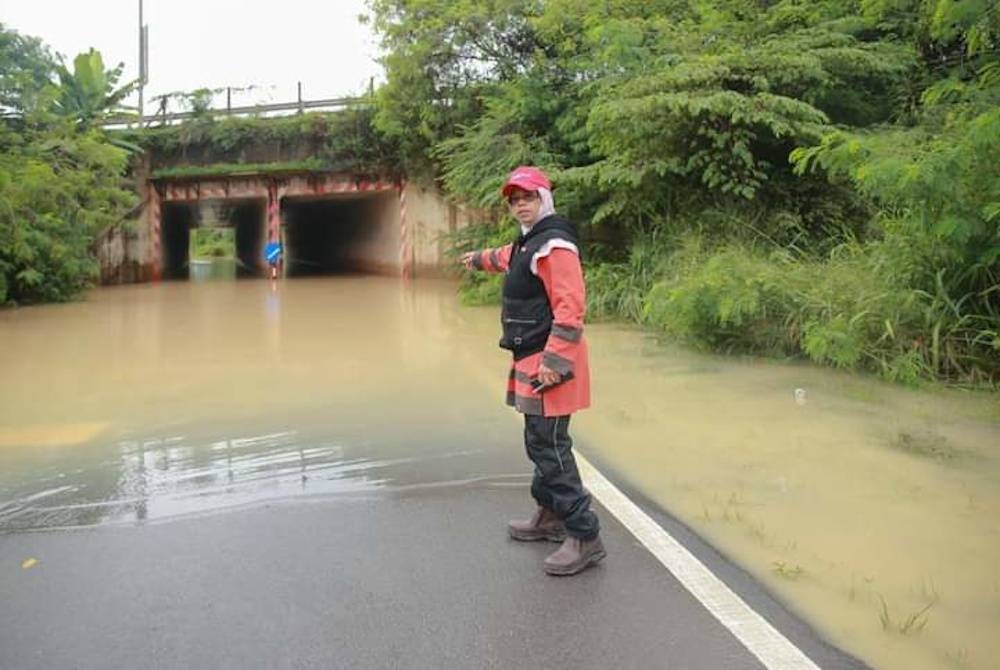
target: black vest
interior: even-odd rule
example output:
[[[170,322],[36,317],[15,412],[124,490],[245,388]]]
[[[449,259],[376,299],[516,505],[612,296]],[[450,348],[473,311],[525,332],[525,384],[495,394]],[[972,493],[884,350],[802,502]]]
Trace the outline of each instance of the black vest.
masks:
[[[550,215],[537,223],[514,243],[507,273],[503,284],[501,317],[502,333],[499,347],[513,351],[515,361],[543,350],[549,336],[553,321],[553,313],[542,281],[530,271],[530,263],[533,256],[546,242],[556,238],[567,240],[578,247],[578,238],[575,226],[567,219],[558,215]]]

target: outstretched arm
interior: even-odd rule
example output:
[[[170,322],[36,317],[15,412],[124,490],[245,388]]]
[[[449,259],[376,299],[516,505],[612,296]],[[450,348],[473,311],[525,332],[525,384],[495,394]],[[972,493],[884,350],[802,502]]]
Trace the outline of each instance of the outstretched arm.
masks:
[[[465,267],[469,269],[495,273],[506,272],[508,268],[513,246],[511,243],[503,247],[470,252],[462,254],[461,261]]]

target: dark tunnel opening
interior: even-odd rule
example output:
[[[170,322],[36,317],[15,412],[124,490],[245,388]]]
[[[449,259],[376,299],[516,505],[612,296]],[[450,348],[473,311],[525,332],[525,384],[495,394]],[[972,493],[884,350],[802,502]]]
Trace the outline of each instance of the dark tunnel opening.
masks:
[[[368,272],[381,269],[374,247],[378,244],[379,227],[377,223],[392,195],[374,194],[353,194],[317,199],[288,198],[282,202],[283,240],[285,248],[286,277]]]
[[[260,276],[262,272],[262,263],[266,232],[266,201],[243,201],[245,202],[229,203],[229,210],[226,217],[227,223],[235,228],[235,248],[237,259],[237,277],[244,277]]]
[[[262,201],[241,201],[221,203],[203,203],[164,203],[162,211],[161,240],[162,256],[162,275],[164,279],[188,279],[191,275],[190,250],[191,230],[200,226],[217,227],[233,227],[234,233],[237,277],[259,276],[263,274],[263,255],[265,231],[265,212],[266,204]]]
[[[188,203],[165,203],[162,209],[161,241],[162,257],[162,275],[164,279],[186,279],[189,275],[189,256],[190,234],[191,229],[197,226],[198,215],[196,206]]]

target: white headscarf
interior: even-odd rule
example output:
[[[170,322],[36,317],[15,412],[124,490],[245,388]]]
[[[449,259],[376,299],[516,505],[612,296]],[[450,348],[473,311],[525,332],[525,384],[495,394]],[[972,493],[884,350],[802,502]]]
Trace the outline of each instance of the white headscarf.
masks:
[[[534,223],[536,223],[548,216],[555,214],[555,210],[553,196],[550,190],[545,188],[539,188],[538,192],[541,203],[539,211]]]
[[[532,225],[536,224],[543,219],[551,215],[555,214],[555,210],[553,196],[550,190],[545,188],[539,187],[537,191],[541,204],[537,215]],[[522,233],[525,234],[529,231],[531,227],[522,225]]]

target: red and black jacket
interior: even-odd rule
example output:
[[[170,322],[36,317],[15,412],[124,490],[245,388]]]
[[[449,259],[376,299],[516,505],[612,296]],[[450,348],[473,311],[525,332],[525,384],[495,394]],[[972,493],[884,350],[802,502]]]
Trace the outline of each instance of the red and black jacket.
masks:
[[[558,238],[568,241],[578,247],[578,236],[575,226],[567,219],[558,215],[550,215],[534,225],[527,233],[520,236],[513,246],[508,268],[503,285],[501,318],[502,332],[499,347],[513,351],[515,361],[544,350],[553,326],[553,312],[543,283],[532,271],[531,262],[537,252],[549,241]]]

